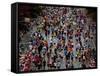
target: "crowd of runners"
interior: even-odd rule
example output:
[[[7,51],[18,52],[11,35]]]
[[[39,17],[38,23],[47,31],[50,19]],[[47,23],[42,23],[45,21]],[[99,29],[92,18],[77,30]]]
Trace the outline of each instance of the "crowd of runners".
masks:
[[[89,17],[87,14],[88,10],[85,8],[66,7],[62,7],[44,6],[42,8],[41,16],[40,14],[37,18],[33,18],[27,23],[26,21],[25,25],[28,26],[28,30],[30,31],[21,31],[19,34],[20,39],[19,46],[19,66],[20,71],[30,71],[49,70],[53,70],[64,69],[68,69],[87,68],[92,68],[96,67],[96,22],[92,20],[92,17]],[[23,33],[26,32],[25,34]]]

